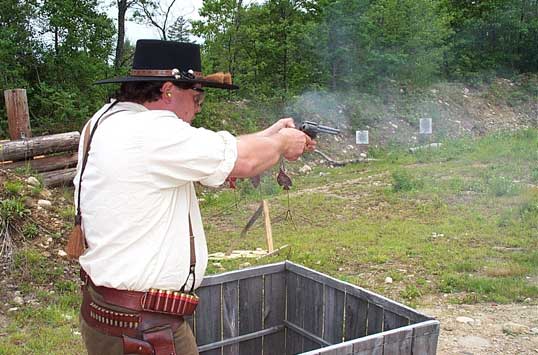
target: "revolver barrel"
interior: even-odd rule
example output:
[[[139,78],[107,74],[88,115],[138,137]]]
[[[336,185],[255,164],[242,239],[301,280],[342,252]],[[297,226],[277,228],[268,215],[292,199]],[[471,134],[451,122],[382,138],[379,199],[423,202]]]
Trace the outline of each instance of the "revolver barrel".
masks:
[[[340,130],[338,129],[322,125],[316,122],[310,121],[303,121],[300,126],[299,129],[314,139],[317,135],[319,133],[324,133],[329,134],[336,135],[340,133]]]

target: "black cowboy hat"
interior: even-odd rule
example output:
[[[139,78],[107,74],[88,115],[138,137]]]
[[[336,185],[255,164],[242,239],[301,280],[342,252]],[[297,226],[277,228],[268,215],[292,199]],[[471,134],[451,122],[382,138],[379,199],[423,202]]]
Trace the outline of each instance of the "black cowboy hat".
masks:
[[[201,86],[225,89],[238,89],[238,86],[232,84],[231,74],[221,72],[204,76],[201,71],[200,45],[195,44],[170,41],[156,40],[137,40],[133,62],[133,66],[129,76],[111,78],[98,81],[95,83],[97,84],[135,82],[143,82],[168,81],[180,83],[184,83],[201,84]]]

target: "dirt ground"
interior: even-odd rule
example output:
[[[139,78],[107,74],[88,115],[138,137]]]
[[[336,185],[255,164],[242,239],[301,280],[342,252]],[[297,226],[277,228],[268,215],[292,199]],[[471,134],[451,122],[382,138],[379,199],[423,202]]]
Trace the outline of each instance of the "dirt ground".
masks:
[[[443,298],[432,300],[431,304],[418,309],[424,313],[435,317],[441,322],[441,331],[438,346],[438,355],[538,355],[538,303],[532,302],[498,305],[500,304],[485,303],[470,305],[449,304]]]

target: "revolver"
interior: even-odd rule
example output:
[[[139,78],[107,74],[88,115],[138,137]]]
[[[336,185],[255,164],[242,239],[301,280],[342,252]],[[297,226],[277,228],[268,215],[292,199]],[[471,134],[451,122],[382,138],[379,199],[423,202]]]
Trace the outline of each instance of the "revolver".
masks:
[[[308,135],[310,138],[315,139],[318,133],[325,133],[329,134],[336,135],[340,133],[340,130],[338,129],[322,125],[318,123],[311,121],[303,121],[300,125],[298,129]]]

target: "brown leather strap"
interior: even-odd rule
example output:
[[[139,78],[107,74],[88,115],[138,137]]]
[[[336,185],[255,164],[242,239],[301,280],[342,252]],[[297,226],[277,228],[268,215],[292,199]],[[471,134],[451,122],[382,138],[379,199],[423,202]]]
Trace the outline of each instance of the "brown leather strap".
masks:
[[[162,70],[154,69],[156,70],[144,69],[133,69],[129,72],[131,76],[151,76],[162,77],[175,76],[178,71],[177,71],[173,69]],[[204,75],[200,72],[194,71],[192,73],[196,78],[201,77]]]
[[[193,232],[190,214],[189,212],[189,225],[190,245],[190,266],[193,267],[195,266],[196,262],[195,242],[194,234]]]

